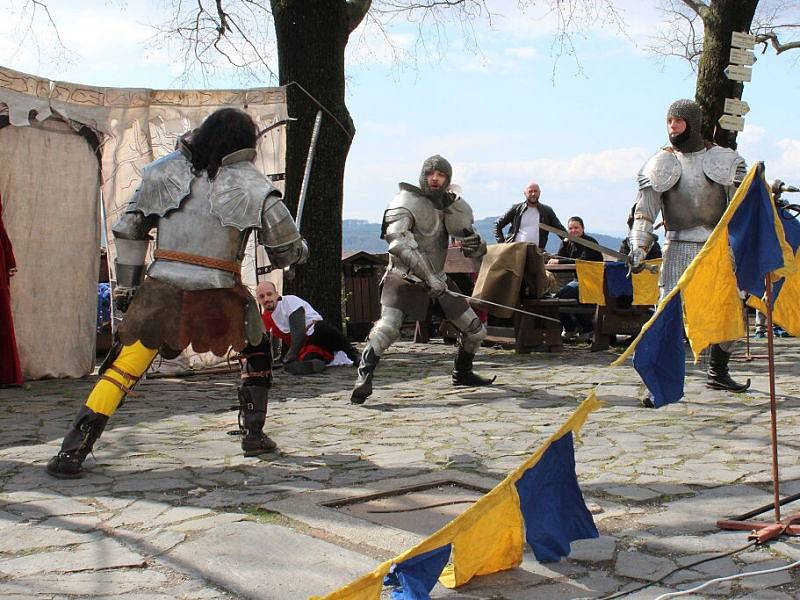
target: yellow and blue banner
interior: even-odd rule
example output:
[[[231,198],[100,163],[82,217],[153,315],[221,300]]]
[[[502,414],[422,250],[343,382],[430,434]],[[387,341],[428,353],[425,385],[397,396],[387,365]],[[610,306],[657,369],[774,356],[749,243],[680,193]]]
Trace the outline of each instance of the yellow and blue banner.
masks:
[[[455,588],[467,583],[474,577],[517,567],[522,561],[524,542],[528,543],[539,562],[556,561],[569,554],[571,541],[599,536],[598,532],[585,503],[577,481],[573,442],[591,412],[602,406],[593,391],[561,427],[534,453],[487,494],[478,499],[470,508],[414,547],[383,563],[372,571],[342,588],[323,597],[313,597],[312,600],[379,600],[384,586],[392,587],[392,600],[428,600],[437,580],[446,587]]]
[[[772,317],[773,321],[795,337],[800,336],[800,224],[797,218],[785,211],[778,211],[787,241],[794,254],[796,264],[799,268],[796,272],[773,282],[773,310]],[[752,296],[748,299],[748,304],[766,313],[766,304],[763,298]]]
[[[749,172],[735,194],[726,211],[699,253],[688,267],[673,290],[662,299],[653,317],[644,325],[640,334],[613,365],[618,365],[634,353],[633,365],[648,388],[654,405],[658,407],[678,401],[682,398],[685,370],[684,329],[696,362],[701,352],[711,344],[737,339],[744,334],[743,309],[739,289],[760,299],[765,291],[765,277],[769,274],[775,280],[790,277],[796,272],[795,254],[784,233],[784,224],[777,211],[763,174],[763,163],[757,163]],[[791,287],[788,299],[796,298]]]
[[[658,273],[653,273],[647,270],[628,276],[628,265],[620,261],[603,262],[575,260],[576,270],[579,286],[579,302],[585,304],[596,304],[602,306],[606,305],[605,289],[613,297],[633,297],[632,305],[657,305],[659,293],[658,286]],[[660,267],[662,259],[646,260],[646,264]]]

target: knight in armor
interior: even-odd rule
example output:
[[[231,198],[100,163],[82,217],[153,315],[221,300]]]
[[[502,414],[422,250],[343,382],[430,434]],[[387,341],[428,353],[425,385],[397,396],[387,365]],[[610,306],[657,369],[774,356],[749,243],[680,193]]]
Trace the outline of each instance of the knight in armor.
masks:
[[[115,267],[117,285],[114,291],[115,308],[126,314],[118,330],[119,339],[101,367],[100,378],[66,434],[59,452],[47,464],[47,472],[58,478],[76,478],[85,474],[82,464],[106,426],[107,421],[133,389],[158,354],[172,359],[191,344],[195,351],[225,356],[230,347],[240,353],[241,381],[238,390],[239,429],[244,456],[253,456],[274,450],[277,444],[262,432],[266,418],[268,389],[271,382],[271,354],[256,302],[241,281],[240,270],[250,232],[255,232],[274,266],[285,267],[306,261],[309,252],[280,196],[269,180],[252,165],[256,154],[257,129],[252,119],[239,109],[225,108],[212,113],[198,129],[179,140],[178,149],[144,168],[141,183],[118,222],[112,228],[117,253]],[[152,228],[158,230],[154,259],[145,273],[145,257]]]
[[[373,375],[381,356],[400,336],[401,326],[406,319],[425,320],[431,297],[439,303],[448,321],[460,332],[451,383],[457,386],[485,386],[494,382],[473,372],[473,359],[487,333],[485,327],[465,299],[447,294],[448,289],[458,292],[457,286],[443,271],[450,237],[460,240],[465,256],[479,257],[486,253],[486,244],[474,230],[472,208],[451,188],[452,168],[449,162],[439,155],[434,155],[424,161],[419,179],[419,186],[400,182],[398,192],[384,213],[381,236],[389,245],[389,263],[382,281],[381,316],[371,330],[357,368],[357,378],[351,397],[352,404],[363,404],[373,391]]]
[[[629,235],[631,264],[634,272],[641,271],[646,256],[656,238],[653,233],[655,218],[661,212],[666,232],[659,286],[662,299],[675,287],[682,274],[699,252],[722,216],[736,188],[746,176],[745,160],[735,151],[704,141],[701,134],[701,108],[695,101],[682,99],[671,104],[667,112],[667,124],[670,146],[663,148],[647,161],[638,175],[638,194]],[[728,367],[734,340],[711,345],[707,381],[708,387],[736,392],[746,391],[750,382],[741,385],[730,377]]]

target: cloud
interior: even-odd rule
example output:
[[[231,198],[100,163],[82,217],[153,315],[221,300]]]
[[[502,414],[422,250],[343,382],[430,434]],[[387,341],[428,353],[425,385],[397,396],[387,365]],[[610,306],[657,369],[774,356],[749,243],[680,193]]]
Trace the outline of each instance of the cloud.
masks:
[[[466,163],[458,164],[457,172],[462,172],[468,179],[480,181],[493,180],[502,175],[508,178],[536,179],[540,184],[558,188],[567,188],[587,182],[618,182],[631,180],[649,155],[645,150],[639,147],[610,149],[594,153],[588,153],[561,159],[538,159],[527,161],[511,161],[480,163]]]
[[[505,49],[505,54],[521,60],[531,60],[537,57],[538,53],[536,49],[532,47],[529,46],[525,47],[514,47]]]
[[[785,180],[791,185],[800,186],[800,140],[788,138],[784,138],[778,142],[778,146],[781,150],[780,156],[773,171],[778,177]]]
[[[737,136],[737,140],[740,146],[746,147],[758,144],[764,140],[766,133],[766,129],[758,125],[747,123],[743,131]]]
[[[454,182],[461,187],[477,218],[500,215],[514,203],[522,201],[522,190],[532,179],[541,184],[543,201],[553,206],[562,221],[574,213],[584,217],[590,230],[620,234],[624,231],[627,212],[636,196],[635,175],[650,153],[639,147],[609,149],[556,159],[539,159],[524,161],[454,161]],[[418,162],[365,161],[362,157],[358,162],[358,169],[346,172],[344,213],[346,218],[359,218],[374,222],[380,221],[384,208],[396,191],[397,182],[401,180],[415,183],[420,166]],[[469,142],[452,136],[450,142]]]

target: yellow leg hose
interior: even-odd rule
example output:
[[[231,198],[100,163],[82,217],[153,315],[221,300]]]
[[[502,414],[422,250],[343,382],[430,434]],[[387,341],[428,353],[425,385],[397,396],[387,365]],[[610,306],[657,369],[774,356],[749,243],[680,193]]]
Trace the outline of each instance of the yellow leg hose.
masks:
[[[101,379],[93,388],[86,402],[86,406],[96,413],[111,416],[117,409],[125,395],[123,388],[127,389],[134,385],[146,371],[159,351],[145,347],[138,341],[133,344],[124,346],[119,355],[104,374],[104,376],[117,382],[122,388],[105,379]]]

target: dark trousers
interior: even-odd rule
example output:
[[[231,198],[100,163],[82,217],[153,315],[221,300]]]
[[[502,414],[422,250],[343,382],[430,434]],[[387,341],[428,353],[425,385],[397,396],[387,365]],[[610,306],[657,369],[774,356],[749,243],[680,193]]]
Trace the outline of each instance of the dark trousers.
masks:
[[[580,314],[574,315],[566,313],[558,315],[565,332],[575,332],[579,325],[583,333],[591,332],[593,329],[592,319],[590,315]],[[579,299],[579,288],[577,280],[573,280],[556,293],[556,298],[569,299]]]
[[[349,354],[355,350],[343,333],[337,328],[325,321],[317,321],[314,325],[314,333],[308,338],[307,343],[323,348],[334,354],[338,351],[342,351]]]

